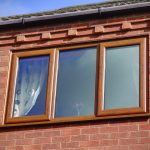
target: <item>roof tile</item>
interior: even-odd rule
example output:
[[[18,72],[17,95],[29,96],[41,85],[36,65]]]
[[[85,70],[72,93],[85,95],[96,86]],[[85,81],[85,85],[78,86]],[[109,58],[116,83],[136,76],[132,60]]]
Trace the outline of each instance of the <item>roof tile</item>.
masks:
[[[106,2],[96,3],[84,5],[80,5],[76,6],[68,7],[63,8],[50,11],[41,12],[28,14],[19,15],[3,17],[0,17],[0,22],[3,22],[8,20],[12,20],[24,18],[28,18],[42,16],[58,14],[67,13],[71,12],[87,10],[99,8],[106,7],[112,7],[126,5],[134,4],[139,3],[150,2],[150,0],[107,0]]]

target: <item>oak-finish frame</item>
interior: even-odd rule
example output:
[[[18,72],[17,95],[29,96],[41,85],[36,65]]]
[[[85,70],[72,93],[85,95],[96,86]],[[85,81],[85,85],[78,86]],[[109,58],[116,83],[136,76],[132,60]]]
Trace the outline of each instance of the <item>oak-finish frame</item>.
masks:
[[[34,122],[41,121],[45,121],[50,120],[51,104],[52,100],[53,86],[53,81],[54,67],[55,55],[55,51],[51,49],[41,49],[43,50],[38,50],[20,51],[12,52],[11,66],[10,71],[9,77],[8,90],[6,107],[5,118],[5,122],[6,124],[13,123],[17,124],[18,123]],[[35,57],[36,56],[49,56],[48,75],[47,83],[46,100],[45,110],[45,114],[41,115],[26,116],[14,117],[13,116],[14,97],[14,93],[16,84],[17,72],[18,68],[18,64],[19,58],[31,57]]]
[[[35,125],[52,124],[63,123],[83,121],[90,121],[119,118],[136,117],[149,117],[150,115],[148,108],[148,103],[146,103],[147,95],[146,89],[147,91],[147,81],[146,66],[147,60],[146,43],[146,39],[145,35],[140,37],[129,37],[125,38],[106,41],[97,41],[86,43],[81,43],[70,45],[47,48],[42,48],[38,49],[34,48],[31,50],[26,49],[20,50],[16,50],[12,51],[12,59],[10,69],[9,82],[6,107],[4,125],[1,125],[0,127],[7,127],[20,126]],[[55,118],[55,104],[57,85],[57,80],[59,57],[59,52],[62,51],[74,50],[80,48],[88,48],[91,47],[97,47],[96,70],[96,79],[95,84],[96,88],[95,93],[95,113],[88,116],[66,117],[60,118]],[[110,47],[117,47],[122,46],[135,45],[139,44],[140,46],[140,104],[140,108],[126,108],[107,110],[103,110],[103,105],[104,85],[103,87],[104,81],[104,60],[105,48]],[[34,116],[21,117],[15,118],[12,117],[13,95],[15,84],[17,65],[17,60],[19,57],[23,57],[38,56],[47,55],[50,54],[49,74],[48,81],[47,94],[46,107],[46,111],[44,115]],[[141,82],[143,78],[144,82]]]
[[[146,107],[146,39],[144,38],[136,38],[132,39],[127,39],[119,40],[104,42],[100,43],[100,63],[99,61],[100,67],[99,75],[100,77],[99,81],[98,94],[98,108],[97,115],[100,116],[109,116],[124,115],[135,114],[139,114],[146,113],[147,108]],[[111,48],[127,46],[131,46],[134,45],[139,45],[139,107],[125,108],[117,108],[104,110],[104,96],[105,90],[104,92],[105,80],[105,53],[107,48]]]
[[[51,111],[52,116],[51,116],[53,121],[55,122],[71,120],[74,121],[72,120],[77,120],[83,118],[96,116],[97,99],[98,97],[97,98],[98,94],[97,96],[98,90],[97,92],[98,86],[98,78],[99,68],[98,64],[99,60],[99,43],[94,43],[96,44],[90,43],[92,44],[77,45],[65,47],[57,48],[56,51],[56,55],[55,70],[54,75],[55,73],[54,84],[54,88],[52,108],[52,113]],[[76,48],[78,52],[78,49],[84,49],[89,48],[91,47],[95,47],[96,49],[96,68],[95,85],[95,96],[93,100],[94,102],[94,110],[93,114],[86,116],[79,116],[67,117],[55,118],[55,104],[57,89],[57,80],[59,65],[58,67],[59,61],[59,52],[64,51],[69,51],[76,50]]]

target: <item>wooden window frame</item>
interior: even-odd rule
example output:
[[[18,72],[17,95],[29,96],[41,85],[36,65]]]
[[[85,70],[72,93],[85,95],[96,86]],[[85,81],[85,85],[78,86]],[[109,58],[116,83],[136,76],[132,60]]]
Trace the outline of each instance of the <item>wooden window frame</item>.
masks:
[[[18,50],[12,51],[12,57],[10,69],[8,88],[7,96],[7,100],[5,114],[4,126],[17,126],[28,125],[47,124],[62,123],[67,122],[84,121],[97,120],[115,118],[133,117],[144,116],[150,116],[148,109],[148,105],[146,101],[147,97],[147,77],[146,70],[147,66],[146,37],[137,37],[139,38],[134,38],[111,40],[104,42],[99,41],[88,44],[78,44],[70,46],[66,46],[48,49],[48,48],[28,50],[26,49],[22,50]],[[87,116],[82,116],[55,118],[54,113],[55,115],[55,108],[57,80],[59,56],[59,51],[67,51],[80,48],[89,48],[92,47],[97,47],[96,66],[96,82],[95,87],[96,85],[95,96],[95,113]],[[105,72],[104,68],[105,62],[104,64],[105,58],[105,49],[111,47],[116,47],[134,45],[138,45],[136,44],[140,45],[140,107],[136,108],[126,108],[106,110],[103,109],[104,86],[104,76]],[[17,67],[18,58],[25,57],[40,56],[44,55],[50,55],[48,82],[47,90],[46,107],[45,109],[46,111],[44,115],[16,117],[12,117],[13,101],[15,86],[16,79]]]
[[[11,69],[10,67],[9,81],[7,99],[6,109],[5,118],[5,123],[23,123],[30,122],[43,121],[50,120],[51,116],[50,111],[51,113],[51,107],[53,88],[53,81],[54,63],[55,59],[54,55],[54,51],[50,49],[42,49],[44,50],[39,50],[21,51],[22,52],[18,51],[12,52]],[[23,58],[37,56],[44,56],[47,55],[49,56],[48,73],[47,86],[46,97],[45,114],[41,115],[26,116],[14,117],[12,116],[13,112],[14,102],[14,95],[16,86],[16,82],[18,66],[19,58]]]
[[[99,76],[100,76],[98,92],[98,108],[97,115],[100,116],[110,116],[123,115],[138,114],[142,113],[146,113],[146,43],[145,38],[136,38],[132,39],[127,39],[104,42],[100,43],[100,63],[99,61],[100,67]],[[125,108],[117,108],[104,110],[104,95],[105,73],[105,56],[106,48],[111,48],[128,46],[132,46],[133,45],[139,45],[139,77],[140,75],[139,80],[139,107]]]
[[[97,99],[98,94],[97,96],[98,83],[99,65],[98,66],[99,58],[99,44],[97,43],[95,44],[89,44],[81,45],[71,46],[59,48],[56,49],[56,55],[55,70],[54,77],[55,75],[54,82],[54,92],[53,97],[52,110],[51,115],[52,113],[52,121],[55,122],[64,122],[78,120],[86,120],[86,118],[94,118],[96,115]],[[57,80],[59,65],[58,67],[59,61],[59,52],[64,51],[71,51],[77,49],[82,49],[89,48],[91,47],[95,47],[96,49],[96,68],[95,85],[95,91],[94,106],[94,110],[93,114],[84,116],[79,116],[65,117],[61,117],[55,118],[55,105],[57,90]]]

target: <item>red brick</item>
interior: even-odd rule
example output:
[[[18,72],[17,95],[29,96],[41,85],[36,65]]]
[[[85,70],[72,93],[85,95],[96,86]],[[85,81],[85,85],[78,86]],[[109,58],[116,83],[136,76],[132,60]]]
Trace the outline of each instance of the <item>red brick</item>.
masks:
[[[146,137],[148,138],[143,138],[139,139],[139,143],[143,144],[146,143],[150,144],[150,137]]]
[[[125,145],[117,146],[118,145],[114,146],[106,146],[101,149],[103,150],[128,150],[129,147]]]
[[[69,149],[70,150],[87,150],[87,148],[83,148],[79,147],[81,148],[73,148]],[[68,149],[60,149],[63,150],[68,150]],[[91,150],[91,148],[89,149]]]
[[[33,41],[32,42],[40,41],[41,37],[40,35],[31,35],[26,38],[26,43],[29,42]]]
[[[130,132],[130,137],[149,137],[149,131],[139,131],[137,132]]]
[[[15,142],[14,140],[9,141],[11,140],[7,141],[0,141],[0,146],[14,146]]]
[[[17,35],[16,40],[16,42],[22,42],[26,41],[26,39],[24,35]]]
[[[42,137],[42,132],[32,132],[34,133],[30,132],[32,133],[25,133],[25,138],[35,138],[38,137],[36,138]]]
[[[128,125],[122,126],[124,125],[120,126],[119,127],[119,132],[125,132],[134,131],[138,131],[138,125]]]
[[[142,124],[140,125],[139,126],[139,130],[150,130],[150,124]]]
[[[77,29],[69,29],[68,32],[68,36],[76,36],[78,34]]]
[[[132,26],[130,22],[126,21],[124,21],[122,25],[122,30],[128,30],[132,29]]]
[[[1,84],[6,84],[7,78],[5,77],[3,77],[3,80],[0,80],[0,84],[3,83]]]
[[[7,73],[9,72],[6,71],[4,72],[0,72],[1,79],[2,78],[3,78],[7,77]]]
[[[129,148],[129,150],[149,150],[149,146],[147,145],[130,145]]]
[[[94,32],[97,33],[103,33],[104,31],[104,27],[100,25],[98,27],[98,25],[94,27]]]
[[[7,62],[8,64],[9,60],[9,56],[1,56],[0,58],[0,62]]]
[[[89,135],[78,135],[76,136],[71,136],[71,141],[89,141]]]
[[[90,136],[90,140],[94,140],[107,139],[109,138],[109,134],[93,134],[91,135]]]
[[[3,51],[0,51],[0,56],[8,56],[9,55],[9,51],[5,50],[4,51],[4,46],[3,49],[2,47]],[[10,49],[9,47],[8,49]]]
[[[80,143],[80,147],[95,147],[99,146],[99,141],[81,141]]]
[[[129,137],[129,133],[127,132],[123,132],[119,133],[112,133],[110,134],[110,138],[113,139],[124,138],[128,138]]]
[[[0,83],[0,88],[5,88],[6,86],[6,84],[4,83]]]
[[[7,147],[6,150],[24,150],[24,147],[22,146],[12,146],[14,147],[10,146],[12,147]],[[0,149],[1,150],[1,147]]]
[[[27,145],[29,146],[24,146],[24,150],[42,150],[41,145]]]
[[[85,29],[87,30],[83,29],[85,30],[80,30],[78,33],[79,36],[91,35],[93,33],[93,29],[92,28],[90,29]]]
[[[24,137],[24,132],[14,132],[16,133],[11,133],[7,134],[7,140],[19,139],[23,139]]]
[[[16,141],[16,145],[31,145],[32,144],[32,140],[30,139],[17,139]]]
[[[120,31],[121,27],[121,24],[117,24],[119,25],[115,25],[107,26],[105,28],[105,33],[113,32]]]
[[[40,144],[47,143],[51,143],[52,139],[51,141],[51,137],[42,138],[38,138],[38,137],[34,139],[33,140],[33,144]]]
[[[10,44],[14,44],[15,43],[15,39],[11,39],[13,38],[9,39],[5,39],[0,41],[0,46],[2,46]]]
[[[114,127],[103,127],[99,129],[99,133],[109,133],[118,132],[118,126]]]
[[[68,143],[61,143],[61,148],[78,148],[79,146],[79,142],[72,142]]]
[[[66,142],[70,142],[70,137],[68,136],[63,136],[61,137],[52,137],[52,143]]]
[[[98,146],[96,147],[90,147],[89,150],[105,150],[103,148],[105,147]],[[86,150],[88,149],[87,147]]]
[[[0,150],[6,150],[6,147],[4,147],[0,146]]]
[[[118,140],[116,139],[108,139],[104,140],[101,140],[101,145],[104,146],[109,146],[118,145]]]
[[[50,32],[43,32],[41,37],[43,41],[44,40],[51,39],[51,35]]]
[[[2,72],[5,71],[3,72],[8,71],[8,66],[2,66],[4,67],[0,67],[0,72]]]
[[[0,67],[5,67],[6,66],[7,68],[9,63],[7,62],[0,62]]]
[[[2,141],[6,140],[7,136],[8,135],[4,133],[0,133],[0,141]]]
[[[135,139],[131,138],[133,139],[119,139],[119,144],[122,145],[127,145],[138,144],[138,139],[134,138]]]
[[[61,131],[61,135],[65,136],[66,135],[79,135],[80,133],[80,129],[65,129]]]
[[[58,32],[56,33],[51,33],[52,39],[59,39],[65,37],[67,37],[67,32]]]
[[[137,23],[133,25],[134,30],[135,29],[146,28],[147,27],[147,23],[143,22],[139,23]]]
[[[60,131],[56,130],[54,131],[47,131],[43,133],[44,138],[45,137],[49,137],[58,136],[60,135]]]
[[[56,143],[58,144],[43,144],[42,146],[42,150],[57,149],[60,149],[60,144]]]
[[[99,132],[99,128],[85,128],[84,130],[84,128],[81,130],[81,134],[95,134]]]

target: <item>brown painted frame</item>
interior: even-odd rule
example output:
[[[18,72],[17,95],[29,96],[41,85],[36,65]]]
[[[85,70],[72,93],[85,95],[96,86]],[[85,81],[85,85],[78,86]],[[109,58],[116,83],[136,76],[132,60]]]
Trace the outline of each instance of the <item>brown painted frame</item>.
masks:
[[[117,40],[113,41],[105,42],[100,43],[100,68],[99,75],[100,75],[98,91],[98,104],[97,115],[100,116],[109,116],[124,115],[139,114],[146,113],[146,39],[144,38],[135,38],[133,39],[129,39]],[[129,46],[130,45],[139,45],[140,49],[140,54],[139,58],[140,63],[139,65],[140,69],[139,74],[140,74],[140,78],[139,85],[140,83],[139,95],[140,93],[139,100],[139,107],[128,108],[112,109],[104,110],[104,88],[105,80],[104,82],[105,76],[105,54],[106,48],[115,47]]]
[[[14,123],[14,124],[18,123],[22,123],[40,121],[45,121],[50,120],[51,104],[52,100],[53,84],[54,65],[55,59],[55,51],[51,49],[44,49],[40,50],[36,50],[22,51],[18,51],[12,52],[11,69],[10,67],[9,81],[7,99],[6,109],[5,118],[5,123]],[[19,58],[24,57],[39,56],[43,56],[45,55],[49,55],[50,58],[48,72],[48,81],[46,95],[46,103],[45,114],[41,115],[28,116],[18,117],[12,117],[13,106],[14,100],[14,93],[16,80],[17,72],[17,66]]]
[[[94,110],[94,114],[86,116],[81,116],[69,117],[55,118],[54,113],[55,115],[55,102],[56,98],[57,78],[58,72],[59,66],[58,68],[59,56],[59,52],[62,51],[66,51],[73,50],[77,49],[84,48],[96,47],[96,75],[95,80],[96,78],[95,83],[95,94],[94,105],[94,109],[95,111],[96,109],[97,101],[97,95],[98,83],[97,85],[98,81],[98,74],[99,70],[98,72],[99,66],[98,68],[99,56],[99,44],[97,43],[93,44],[92,42],[91,44],[75,45],[73,46],[63,47],[56,49],[56,55],[55,70],[54,75],[55,73],[54,77],[55,75],[54,82],[54,91],[53,96],[52,111],[51,110],[52,117],[51,115],[52,119],[51,121],[56,122],[60,122],[64,121],[63,122],[71,120],[73,121],[76,120],[83,120],[87,117],[91,117],[90,118],[95,116],[96,112],[96,111],[95,112]]]
[[[49,48],[44,48],[44,47],[40,49],[36,48],[29,49],[18,49],[12,50],[12,59],[10,69],[7,99],[5,115],[4,125],[0,125],[0,127],[22,126],[35,125],[65,123],[71,122],[99,120],[119,118],[142,117],[150,116],[148,109],[148,100],[146,105],[147,94],[146,90],[148,89],[148,84],[146,83],[148,78],[148,74],[146,74],[147,53],[146,48],[146,36],[141,36],[139,37],[129,37],[118,39],[114,39],[116,40],[111,39],[107,42],[108,41],[95,41],[88,44],[84,43],[78,43],[71,45],[61,46]],[[88,48],[91,47],[97,47],[97,53],[96,80],[95,103],[95,114],[87,116],[71,117],[58,118],[54,118],[55,104],[56,91],[57,81],[58,63],[59,59],[59,51],[76,49],[77,48]],[[101,109],[102,103],[103,90],[104,90],[102,85],[104,81],[103,82],[104,72],[104,49],[106,47],[112,46],[116,47],[121,46],[133,45],[135,44],[140,44],[140,65],[141,63],[140,72],[140,87],[143,88],[140,96],[144,98],[141,102],[139,108],[125,109],[121,109],[105,111]],[[51,56],[49,68],[49,79],[48,81],[50,86],[47,94],[48,94],[46,103],[46,112],[44,115],[13,118],[11,115],[13,102],[13,94],[16,75],[16,66],[18,57],[23,57],[22,54],[26,57],[33,56],[39,56],[47,54]],[[145,80],[144,85],[141,79]]]

